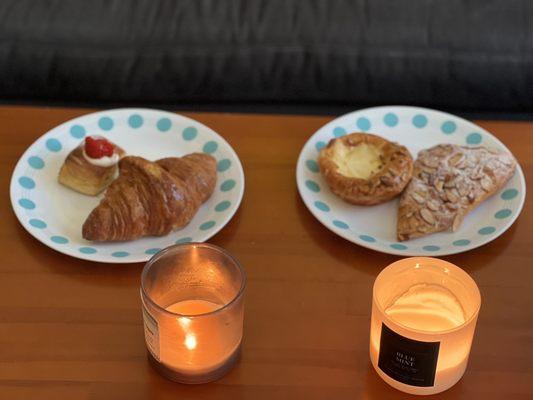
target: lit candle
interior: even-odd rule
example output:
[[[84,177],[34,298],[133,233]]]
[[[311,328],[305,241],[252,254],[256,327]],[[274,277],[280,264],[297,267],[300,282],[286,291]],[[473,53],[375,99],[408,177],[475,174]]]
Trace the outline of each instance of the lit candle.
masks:
[[[370,357],[373,365],[379,375],[390,385],[405,392],[413,394],[432,394],[441,392],[453,386],[463,375],[466,367],[481,301],[479,290],[472,278],[460,268],[443,260],[421,257],[399,260],[386,268],[378,275],[374,284],[370,341]]]
[[[185,383],[202,383],[217,379],[226,373],[234,363],[239,355],[242,336],[243,314],[243,295],[245,284],[244,272],[236,261],[223,250],[215,246],[206,244],[186,244],[168,248],[154,256],[147,264],[142,274],[141,292],[146,342],[149,352],[149,359],[159,372],[170,379]]]

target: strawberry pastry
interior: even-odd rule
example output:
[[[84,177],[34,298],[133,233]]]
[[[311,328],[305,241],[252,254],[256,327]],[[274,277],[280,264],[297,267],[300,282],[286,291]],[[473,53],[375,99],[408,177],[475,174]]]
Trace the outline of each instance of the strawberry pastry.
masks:
[[[81,144],[69,153],[59,173],[58,179],[60,183],[72,189],[84,194],[91,195],[96,195],[105,189],[117,175],[118,171],[118,162],[126,153],[119,147],[105,138],[98,136],[88,136]]]

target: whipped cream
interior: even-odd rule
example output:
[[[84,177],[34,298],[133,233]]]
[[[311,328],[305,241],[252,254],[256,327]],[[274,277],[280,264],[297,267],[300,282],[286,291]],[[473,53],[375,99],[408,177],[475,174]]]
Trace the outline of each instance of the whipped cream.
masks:
[[[119,153],[114,152],[111,156],[104,156],[100,158],[92,158],[86,154],[85,150],[85,146],[83,149],[83,155],[86,160],[93,165],[101,167],[109,167],[113,166],[117,164],[120,158],[118,154]]]
[[[451,291],[444,287],[436,284],[429,284],[421,283],[412,286],[392,303],[384,312],[396,322],[407,327],[427,331],[437,332],[452,329],[465,323],[465,313],[461,304],[455,295]]]

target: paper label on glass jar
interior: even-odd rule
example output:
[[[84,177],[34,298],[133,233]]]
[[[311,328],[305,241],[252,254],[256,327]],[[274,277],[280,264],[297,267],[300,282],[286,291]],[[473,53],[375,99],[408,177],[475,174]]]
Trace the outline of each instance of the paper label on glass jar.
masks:
[[[429,387],[434,385],[440,342],[426,342],[418,341],[401,336],[390,329],[384,324],[382,324],[378,365],[383,372],[393,379],[408,385],[423,387]]]
[[[159,351],[160,351],[158,322],[149,312],[143,304],[143,315],[145,338],[146,344],[150,352],[157,361],[160,361],[159,355]]]

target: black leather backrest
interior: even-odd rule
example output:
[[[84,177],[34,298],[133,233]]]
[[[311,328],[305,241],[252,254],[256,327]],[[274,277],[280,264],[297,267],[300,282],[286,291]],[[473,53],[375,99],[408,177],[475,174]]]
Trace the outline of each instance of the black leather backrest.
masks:
[[[428,106],[494,110],[526,110],[533,105],[532,32],[533,2],[516,0],[241,0],[90,0],[2,0],[0,4],[0,100],[16,99],[139,102],[230,101],[278,101],[285,102],[419,104]]]

